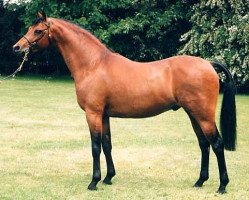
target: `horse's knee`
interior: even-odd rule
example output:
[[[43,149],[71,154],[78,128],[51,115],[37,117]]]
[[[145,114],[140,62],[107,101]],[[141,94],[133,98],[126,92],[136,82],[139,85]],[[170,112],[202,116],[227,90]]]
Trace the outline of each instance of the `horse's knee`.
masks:
[[[101,151],[101,150],[100,146],[96,145],[93,145],[92,148],[92,156],[94,157],[98,157],[100,155]]]
[[[92,155],[94,158],[99,157],[99,156],[101,152],[101,136],[97,134],[96,135],[94,134],[93,133],[91,137],[92,141]]]

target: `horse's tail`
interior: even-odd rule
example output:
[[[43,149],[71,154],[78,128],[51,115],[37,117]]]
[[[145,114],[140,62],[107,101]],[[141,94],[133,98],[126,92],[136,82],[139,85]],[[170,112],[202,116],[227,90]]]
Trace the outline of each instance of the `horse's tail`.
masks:
[[[222,72],[225,74],[226,78],[224,88],[224,92],[221,110],[220,119],[220,124],[221,132],[224,144],[224,146],[226,150],[235,151],[236,147],[236,141],[237,137],[236,134],[236,125],[237,127],[236,120],[236,109],[235,98],[236,88],[231,74],[227,68],[223,65],[219,63],[215,62],[211,62],[211,63],[217,72],[218,73]]]

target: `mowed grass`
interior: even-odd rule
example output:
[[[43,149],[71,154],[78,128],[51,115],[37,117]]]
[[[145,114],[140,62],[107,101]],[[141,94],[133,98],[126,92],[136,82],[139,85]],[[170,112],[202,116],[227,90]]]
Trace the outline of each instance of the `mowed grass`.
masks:
[[[201,189],[191,188],[199,176],[200,164],[200,152],[196,138],[187,116],[183,110],[169,111],[156,117],[144,119],[111,119],[113,147],[113,156],[117,174],[114,178],[112,186],[102,184],[102,181],[98,185],[98,191],[90,191],[86,189],[91,179],[92,167],[91,146],[88,129],[84,112],[77,106],[74,84],[70,79],[37,78],[21,77],[14,80],[3,81],[0,85],[0,199],[21,199],[25,200],[34,199],[80,199],[84,200],[93,199],[196,199],[249,199],[249,96],[237,95],[238,137],[238,149],[234,152],[225,151],[230,182],[227,188],[228,194],[220,195],[216,193],[219,183],[218,169],[216,159],[212,151],[210,158],[210,178]],[[102,179],[105,175],[106,171],[104,156],[102,152],[101,157]],[[218,107],[217,112],[217,120],[220,111]]]

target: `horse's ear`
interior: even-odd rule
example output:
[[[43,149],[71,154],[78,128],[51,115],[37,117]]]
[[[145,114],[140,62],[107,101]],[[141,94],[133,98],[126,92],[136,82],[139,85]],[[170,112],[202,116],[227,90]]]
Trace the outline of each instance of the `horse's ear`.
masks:
[[[43,11],[39,11],[37,14],[37,16],[38,18],[44,20],[42,21],[46,21],[46,15],[44,11],[42,10]]]

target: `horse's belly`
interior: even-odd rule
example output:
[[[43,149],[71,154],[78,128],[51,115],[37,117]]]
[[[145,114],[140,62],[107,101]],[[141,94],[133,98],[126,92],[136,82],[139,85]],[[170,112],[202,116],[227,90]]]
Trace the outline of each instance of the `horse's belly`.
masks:
[[[155,72],[148,74],[142,76],[142,75],[130,78],[129,81],[118,81],[118,87],[115,87],[115,84],[112,85],[111,94],[108,99],[107,110],[109,115],[113,117],[132,118],[137,118],[154,116],[170,109],[175,105],[175,99],[172,92],[172,87],[170,83],[170,77],[167,70],[161,70],[155,74]]]
[[[111,105],[108,107],[106,111],[110,117],[130,118],[141,118],[150,117],[154,116],[171,109],[175,106],[175,103],[172,101],[154,102],[156,101],[148,102],[150,100],[146,99],[146,100],[125,102],[123,104]]]

